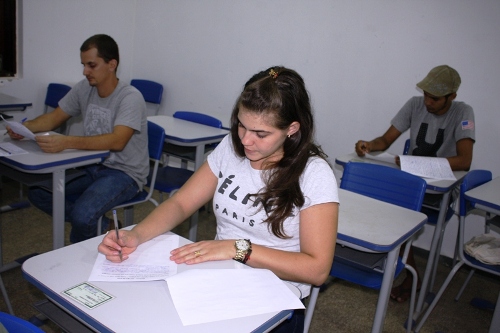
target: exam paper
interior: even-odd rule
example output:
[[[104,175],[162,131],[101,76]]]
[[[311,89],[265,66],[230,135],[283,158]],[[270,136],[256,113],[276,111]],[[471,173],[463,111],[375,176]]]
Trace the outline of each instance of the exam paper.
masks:
[[[98,253],[95,263],[88,281],[147,281],[162,280],[177,273],[177,264],[169,259],[171,251],[179,246],[179,235],[161,235],[141,245],[131,254],[128,259],[120,263],[114,263],[107,260],[103,254]]]
[[[405,155],[399,155],[400,160],[401,170],[402,170],[415,175],[426,178],[438,179],[447,180],[456,180],[448,161],[446,158],[430,157],[417,156]]]
[[[24,154],[28,154],[28,151],[25,150],[9,142],[3,142],[1,143],[0,144],[0,156],[10,156]]]
[[[383,152],[379,153],[371,153],[365,154],[365,157],[370,159],[387,163],[392,164],[396,164],[395,159],[396,156],[392,154],[386,152]]]
[[[271,271],[264,269],[191,269],[166,279],[171,297],[178,314],[184,326],[275,312],[290,309],[303,309],[304,305],[296,295]]]

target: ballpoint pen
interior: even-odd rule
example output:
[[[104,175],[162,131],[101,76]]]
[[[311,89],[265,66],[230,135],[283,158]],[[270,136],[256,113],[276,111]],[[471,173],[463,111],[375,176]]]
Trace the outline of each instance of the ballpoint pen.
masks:
[[[117,240],[118,242],[119,238],[118,223],[117,217],[116,210],[113,210],[113,214],[115,229]],[[121,261],[123,260],[122,257],[122,252],[123,251],[119,250],[119,256]]]

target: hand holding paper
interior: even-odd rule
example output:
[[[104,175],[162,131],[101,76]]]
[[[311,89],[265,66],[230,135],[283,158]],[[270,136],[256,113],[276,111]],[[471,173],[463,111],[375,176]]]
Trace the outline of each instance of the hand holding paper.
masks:
[[[17,134],[32,140],[35,140],[35,135],[27,128],[21,123],[16,122],[12,121],[9,121],[5,120],[2,116],[3,121],[8,125],[13,132]]]

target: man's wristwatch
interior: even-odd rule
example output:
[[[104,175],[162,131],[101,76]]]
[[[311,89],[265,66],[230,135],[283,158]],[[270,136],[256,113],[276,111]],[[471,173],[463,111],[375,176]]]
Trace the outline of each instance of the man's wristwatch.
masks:
[[[242,263],[246,263],[249,258],[252,251],[252,248],[251,243],[249,239],[240,239],[235,241],[236,255],[233,259]]]

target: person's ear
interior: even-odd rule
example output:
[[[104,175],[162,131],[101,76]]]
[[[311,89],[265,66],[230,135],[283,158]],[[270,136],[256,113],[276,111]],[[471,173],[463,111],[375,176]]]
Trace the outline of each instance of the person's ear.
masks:
[[[117,63],[118,64],[116,59],[111,59],[108,63],[109,70],[112,72],[115,72],[117,67]]]
[[[454,93],[450,95],[450,101],[452,101],[458,96],[456,95],[458,94]]]
[[[296,121],[291,123],[288,129],[287,136],[291,136],[297,132],[300,128],[300,123]]]

